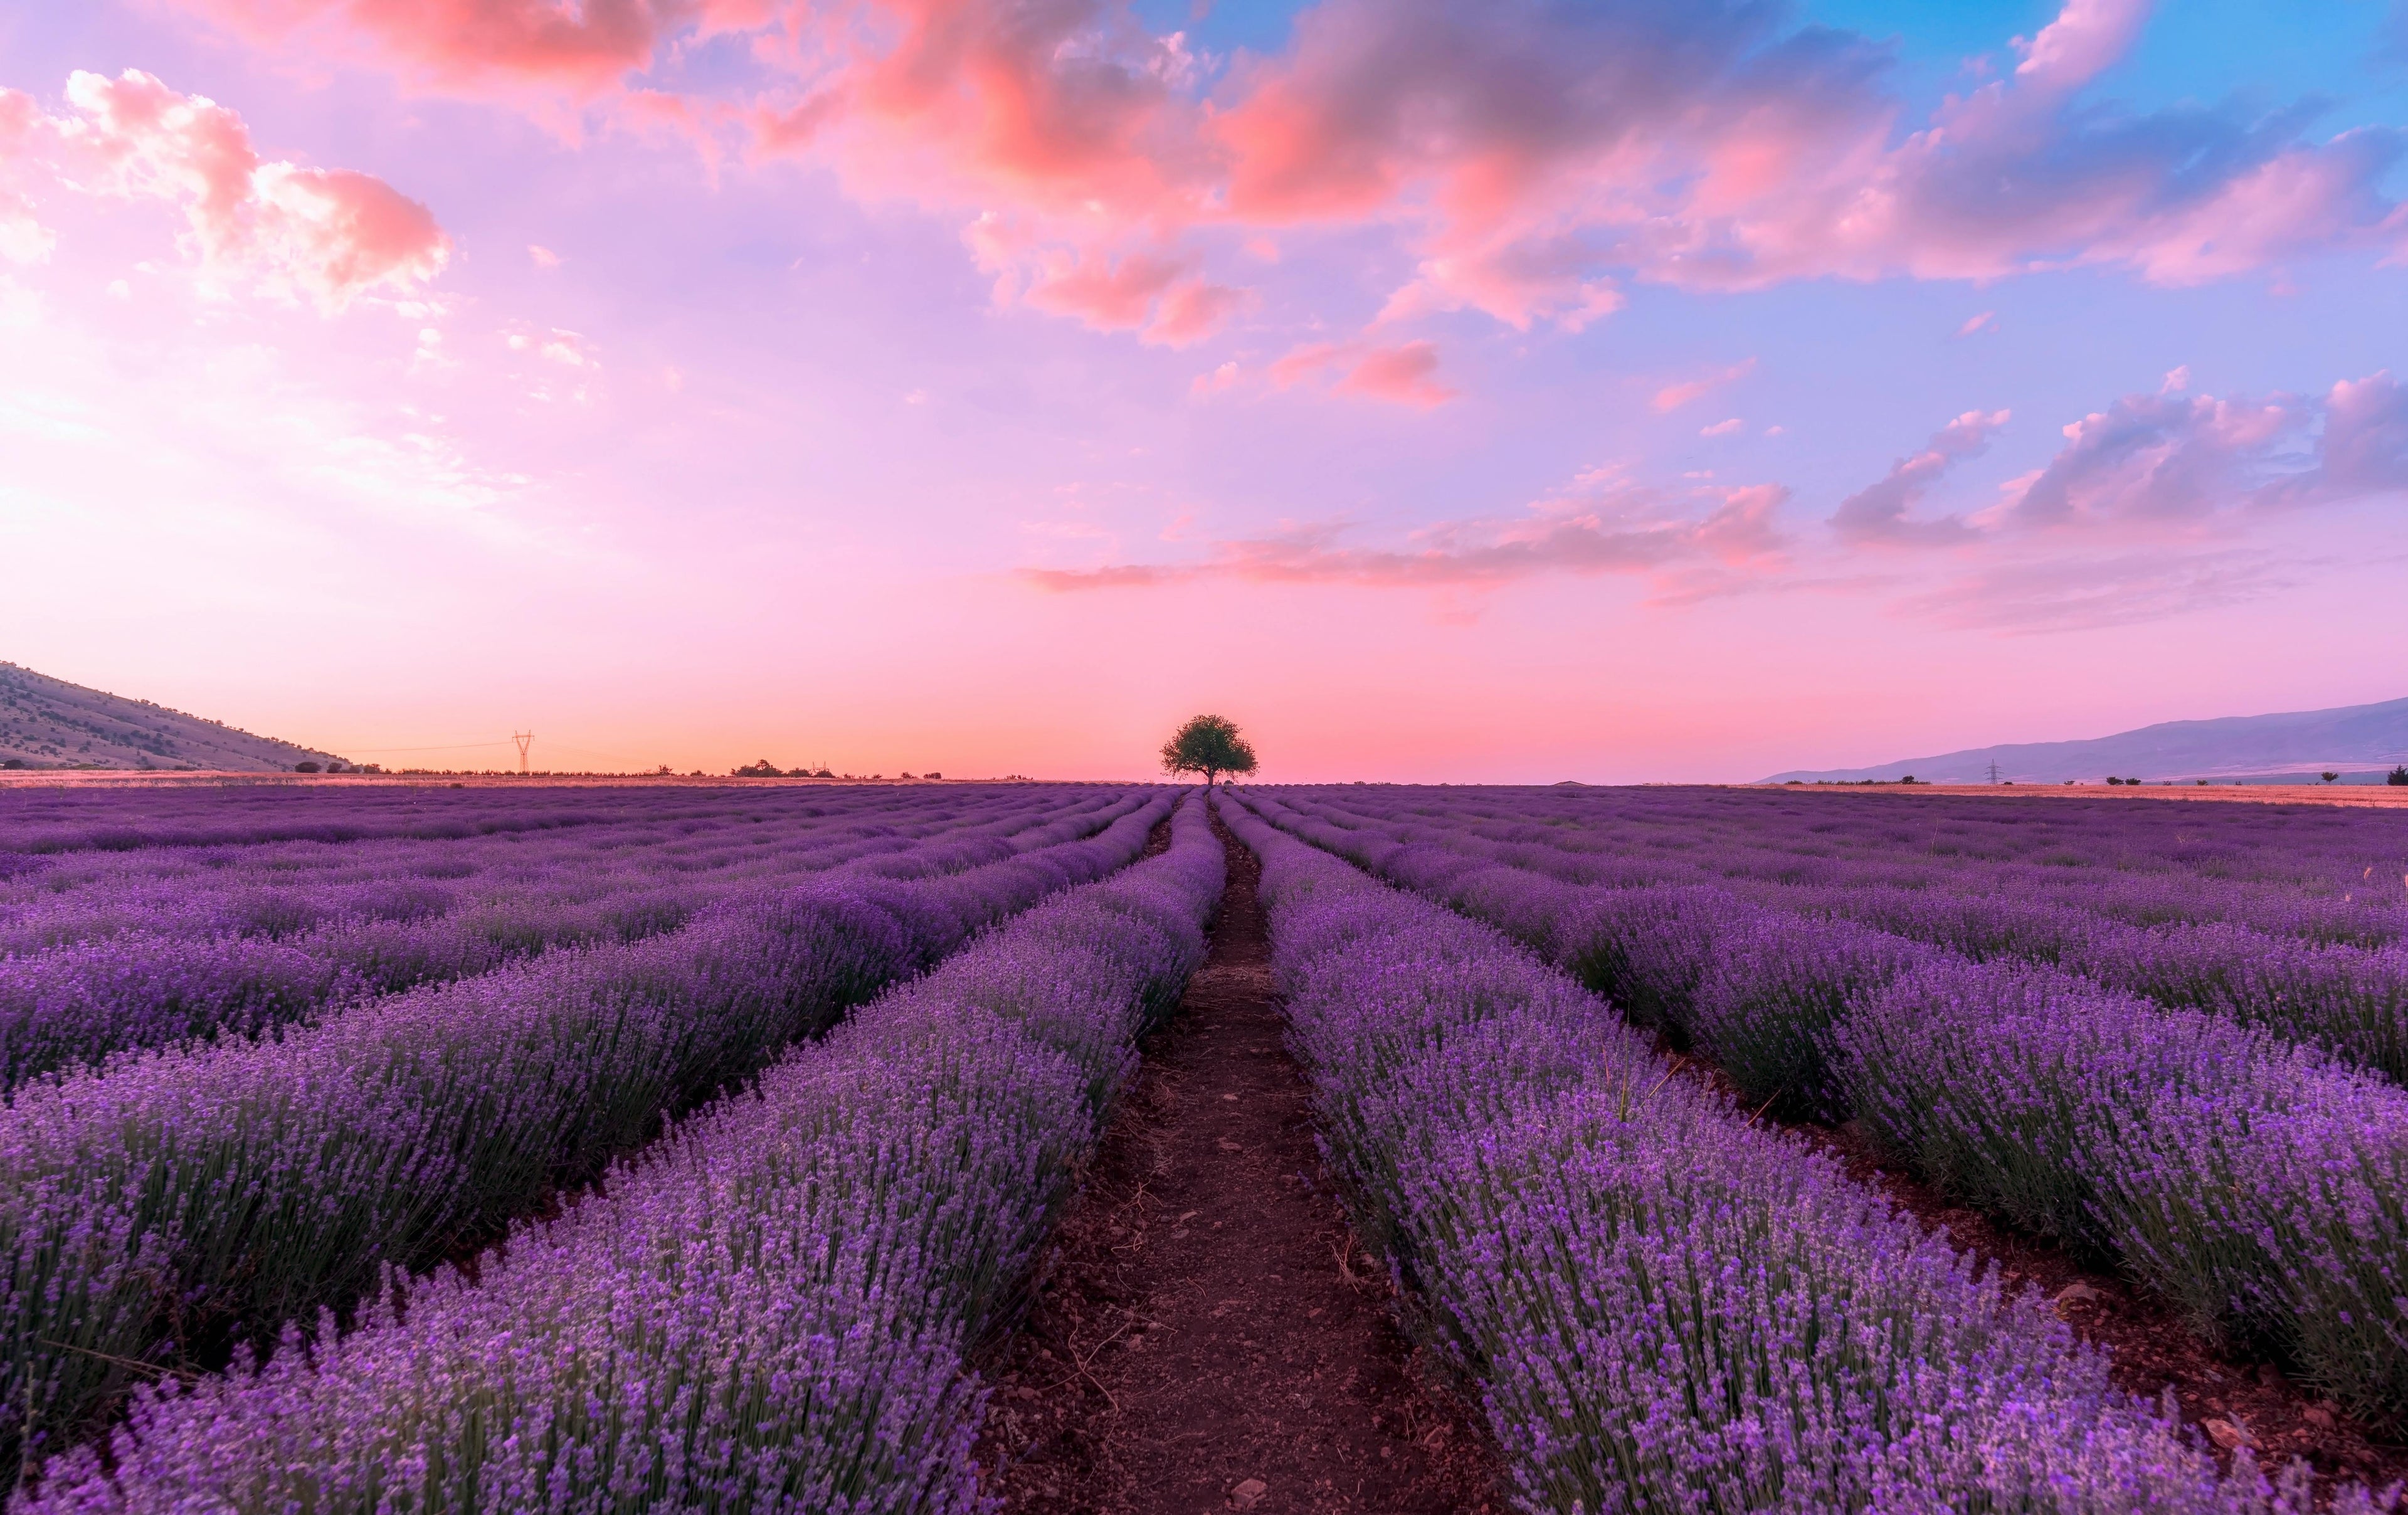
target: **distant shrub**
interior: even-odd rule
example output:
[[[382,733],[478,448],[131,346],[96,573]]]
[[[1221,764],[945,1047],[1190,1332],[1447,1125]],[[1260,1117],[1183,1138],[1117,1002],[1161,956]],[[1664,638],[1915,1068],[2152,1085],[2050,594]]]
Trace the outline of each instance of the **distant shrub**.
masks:
[[[731,769],[731,776],[741,777],[779,778],[787,776],[764,758],[752,765]]]
[[[2106,783],[2112,786],[2120,786],[2124,780],[2118,777],[2111,776],[2106,779]]]
[[[2408,765],[2403,765],[2395,767],[2386,777],[2386,783],[2395,786],[2408,786]]]
[[[24,770],[28,765],[22,758],[10,758],[0,762],[0,769],[14,770]]]
[[[320,765],[313,761],[304,761],[294,765],[294,770],[297,773],[313,774],[321,771]]]
[[[931,770],[923,777],[928,779],[941,779],[942,775],[937,771]]]
[[[1912,785],[1918,781],[1912,774],[1902,776],[1899,781],[1902,784]]]
[[[2325,771],[2320,774],[2322,781],[2329,783],[2335,781],[2339,776],[2338,772]]]

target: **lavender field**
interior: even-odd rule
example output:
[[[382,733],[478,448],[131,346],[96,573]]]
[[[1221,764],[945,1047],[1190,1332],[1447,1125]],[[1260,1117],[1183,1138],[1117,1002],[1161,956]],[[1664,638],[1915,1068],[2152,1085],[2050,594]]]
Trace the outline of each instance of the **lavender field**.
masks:
[[[39,792],[0,793],[1,1424],[19,1510],[992,1510],[990,1365],[1025,1317],[1057,1222],[1206,949],[1238,859],[1258,869],[1271,973],[1344,1223],[1391,1277],[1390,1313],[1495,1457],[1499,1506],[1526,1510],[2354,1511],[2395,1507],[2397,1493],[2311,1465],[2243,1426],[2213,1440],[2033,1293],[1900,1207],[1813,1134],[1851,1130],[1914,1181],[2144,1290],[2200,1341],[2397,1438],[2408,1406],[2408,816],[2300,807],[1865,798],[1757,791],[948,785],[943,787]]]
[[[648,1165],[702,1128],[671,1122],[735,1089],[764,1091],[783,1050],[979,939],[987,964],[1014,935],[1055,956],[1117,950],[1132,973],[1175,949],[1182,905],[1121,904],[1128,927],[1088,930],[1086,915],[1024,911],[1130,865],[1172,808],[1172,792],[1141,788],[949,788],[945,790],[553,792],[515,811],[475,793],[229,795],[116,796],[14,808],[7,824],[8,1021],[15,1085],[0,1123],[0,1239],[7,1260],[1,1412],[13,1459],[27,1466],[89,1439],[138,1384],[173,1393],[195,1366],[255,1360],[290,1331],[329,1331],[398,1306],[407,1277],[460,1259],[639,1152]],[[1008,1003],[995,1012],[1015,1022],[1068,1014],[1059,1004]],[[1129,997],[1146,986],[1088,975],[1094,993]],[[1005,1061],[1038,1055],[1006,1036]],[[308,1354],[273,1352],[279,1373]]]

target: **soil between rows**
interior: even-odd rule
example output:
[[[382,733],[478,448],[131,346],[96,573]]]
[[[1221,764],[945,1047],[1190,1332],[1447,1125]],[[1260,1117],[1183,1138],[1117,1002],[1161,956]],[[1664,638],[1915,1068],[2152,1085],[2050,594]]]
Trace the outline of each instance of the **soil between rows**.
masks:
[[[1350,1232],[1314,1143],[1309,1087],[1284,1047],[1253,853],[1214,822],[1228,856],[1229,882],[1209,955],[1171,1021],[1145,1042],[1143,1068],[1112,1120],[1082,1192],[1069,1205],[1028,1322],[987,1369],[996,1388],[977,1454],[1007,1512],[1340,1512],[1425,1515],[1498,1510],[1498,1464],[1475,1419],[1445,1393],[1395,1324],[1385,1270],[1362,1251]]]

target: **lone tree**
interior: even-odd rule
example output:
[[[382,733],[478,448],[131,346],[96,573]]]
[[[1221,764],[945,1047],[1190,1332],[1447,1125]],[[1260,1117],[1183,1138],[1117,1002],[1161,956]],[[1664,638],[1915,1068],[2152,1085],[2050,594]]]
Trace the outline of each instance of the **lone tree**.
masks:
[[[1184,772],[1201,773],[1208,787],[1213,784],[1220,774],[1252,774],[1257,767],[1256,756],[1233,722],[1218,715],[1197,715],[1183,724],[1160,751],[1164,771],[1174,775]]]

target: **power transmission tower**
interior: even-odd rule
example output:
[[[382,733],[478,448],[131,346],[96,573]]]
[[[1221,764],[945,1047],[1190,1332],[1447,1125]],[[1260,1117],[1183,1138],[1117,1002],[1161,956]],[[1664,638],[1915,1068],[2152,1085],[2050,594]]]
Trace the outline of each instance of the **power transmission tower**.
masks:
[[[1998,764],[1993,760],[1988,765],[1988,782],[1994,786],[2000,782],[2000,773]]]
[[[522,733],[514,731],[512,736],[521,758],[521,771],[523,775],[530,772],[528,755],[532,738],[532,732]]]

